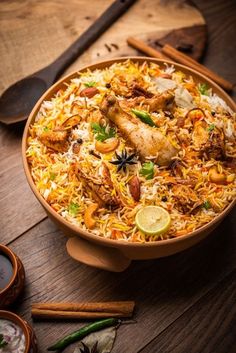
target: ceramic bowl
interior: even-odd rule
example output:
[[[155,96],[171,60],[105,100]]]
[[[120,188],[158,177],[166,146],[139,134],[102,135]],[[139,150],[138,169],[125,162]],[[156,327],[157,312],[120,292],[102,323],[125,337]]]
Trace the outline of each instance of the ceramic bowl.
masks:
[[[235,205],[235,201],[230,203],[227,208],[210,222],[195,231],[183,236],[171,239],[154,242],[144,243],[132,243],[116,240],[112,240],[99,237],[81,229],[79,227],[69,223],[53,210],[40,194],[36,188],[31,176],[29,167],[26,156],[27,142],[29,126],[33,123],[41,104],[45,100],[49,100],[60,88],[64,87],[64,83],[69,81],[77,75],[77,71],[65,77],[52,86],[41,98],[36,104],[29,117],[24,131],[22,148],[24,168],[29,185],[49,216],[70,238],[67,243],[67,251],[73,258],[84,263],[100,268],[119,272],[127,268],[133,259],[150,259],[162,257],[174,254],[186,249],[199,242],[214,230]],[[219,95],[235,112],[236,106],[232,99],[217,85],[212,81],[203,75],[194,70],[179,64],[174,64],[177,69],[182,70],[184,73],[192,75],[196,82],[206,82],[218,96]],[[83,68],[79,71],[102,69],[108,67],[115,62],[122,62],[129,58],[119,58],[97,63]],[[164,60],[142,57],[130,57],[131,60],[141,63],[145,61],[149,62],[153,62],[163,66],[164,62],[169,62]]]
[[[8,247],[1,244],[0,245],[0,253],[1,253],[7,257],[10,261],[12,265],[13,269],[13,273],[12,277],[10,281],[6,287],[0,291],[0,308],[3,308],[10,305],[11,304],[15,301],[21,292],[24,286],[25,280],[25,271],[22,263],[18,256]]]
[[[15,324],[21,328],[25,336],[26,342],[26,347],[24,353],[37,353],[37,344],[35,334],[32,328],[29,324],[29,323],[24,320],[20,317],[14,313],[8,311],[0,310],[0,320],[3,319],[11,321]]]

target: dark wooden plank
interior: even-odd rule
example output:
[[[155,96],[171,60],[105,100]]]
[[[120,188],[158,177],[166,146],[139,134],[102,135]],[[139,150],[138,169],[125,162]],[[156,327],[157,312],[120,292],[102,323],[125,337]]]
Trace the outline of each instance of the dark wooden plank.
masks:
[[[213,353],[234,353],[236,345],[236,308],[235,304],[236,292],[236,270],[234,270],[216,286],[204,296],[192,307],[163,332],[159,336],[143,349],[138,352],[142,353],[190,353]]]
[[[0,206],[1,213],[0,222],[0,243],[8,243],[46,217],[46,214],[34,196],[27,183],[23,170],[21,154],[21,140],[22,128],[7,129],[6,127],[0,125]]]
[[[203,61],[203,64],[215,71],[226,79],[236,84],[235,55],[236,57],[235,40],[236,31],[235,27],[236,7],[236,2],[233,0],[224,0],[226,1],[218,0],[211,1],[197,0],[193,0],[202,13],[206,21],[208,28],[208,43]],[[236,90],[234,88],[233,97],[236,98]]]
[[[236,267],[236,239],[233,235],[235,215],[231,214],[221,225],[216,232],[205,241],[194,248],[171,257],[155,260],[134,262],[125,272],[116,274],[98,270],[78,263],[68,257],[65,251],[66,237],[48,220],[42,222],[11,244],[11,248],[19,255],[25,266],[27,278],[25,293],[14,309],[25,318],[30,320],[30,306],[32,302],[41,301],[91,301],[114,300],[135,300],[137,304],[137,324],[121,327],[113,352],[118,353],[122,352],[133,353],[137,351],[152,340],[188,309]],[[40,352],[45,352],[45,348],[57,338],[79,327],[82,323],[35,322],[34,326],[39,342]],[[72,347],[66,351],[72,352]]]

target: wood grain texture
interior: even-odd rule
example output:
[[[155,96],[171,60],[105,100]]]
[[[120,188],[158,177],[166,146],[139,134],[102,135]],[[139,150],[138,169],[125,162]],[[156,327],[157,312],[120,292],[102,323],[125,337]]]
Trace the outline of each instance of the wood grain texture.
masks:
[[[41,1],[31,0],[24,0],[20,1],[6,1],[1,3],[0,12],[0,49],[1,61],[0,74],[1,78],[0,87],[0,94],[11,84],[51,63],[82,33],[87,29],[112,2],[112,0],[95,1],[77,0],[71,0],[65,5],[64,0],[45,0]],[[122,56],[133,55],[138,52],[127,46],[126,39],[128,35],[143,36],[153,32],[161,36],[167,33],[172,29],[195,24],[204,24],[204,19],[198,10],[183,0],[168,1],[164,0],[138,0],[127,13],[126,13],[115,23],[81,56],[66,70],[65,74],[76,70],[84,65],[108,58]]]
[[[235,100],[236,96],[236,88],[235,90],[236,78],[235,61],[236,55],[235,46],[236,28],[235,24],[236,10],[236,2],[233,0],[212,0],[208,1],[198,0],[194,0],[194,2],[198,8],[202,11],[208,27],[208,43],[203,61],[203,64],[234,84],[234,91],[232,95]]]
[[[235,268],[236,242],[233,232],[235,218],[231,214],[221,225],[213,235],[193,249],[171,257],[157,260],[133,262],[131,266],[123,273],[115,274],[91,268],[76,262],[67,256],[64,249],[66,240],[65,236],[48,219],[42,222],[13,243],[11,247],[23,261],[27,276],[25,293],[15,308],[20,315],[30,321],[30,306],[32,302],[90,301],[135,300],[137,324],[120,327],[113,353],[118,353],[122,352],[131,353],[137,352],[144,346],[165,330],[187,310]],[[81,326],[83,323],[47,321],[41,322],[35,321],[33,325],[39,341],[40,353],[57,338]],[[72,352],[72,347],[65,352]]]
[[[33,194],[28,185],[24,174],[21,155],[21,137],[22,129],[9,129],[3,126],[0,129],[0,209],[1,213],[0,220],[0,242],[6,244],[13,240],[47,216]]]
[[[236,308],[235,304],[236,292],[236,270],[234,270],[228,275],[203,297],[198,301],[178,319],[164,331],[144,349],[141,350],[142,353],[181,353],[185,352],[198,353],[208,353],[212,352],[217,353],[234,353],[236,345]]]

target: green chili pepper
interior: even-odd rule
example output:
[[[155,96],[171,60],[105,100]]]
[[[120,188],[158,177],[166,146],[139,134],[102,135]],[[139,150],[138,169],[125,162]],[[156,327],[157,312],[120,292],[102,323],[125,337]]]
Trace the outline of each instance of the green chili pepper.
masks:
[[[64,349],[70,344],[82,339],[89,334],[96,331],[103,329],[107,327],[118,325],[120,322],[120,320],[115,318],[107,318],[109,319],[104,319],[90,324],[85,326],[78,330],[66,336],[60,340],[58,341],[53,345],[46,349],[49,351],[63,350]]]
[[[156,126],[149,113],[146,112],[141,110],[134,109],[130,110],[142,121],[147,124],[153,127],[154,126]]]

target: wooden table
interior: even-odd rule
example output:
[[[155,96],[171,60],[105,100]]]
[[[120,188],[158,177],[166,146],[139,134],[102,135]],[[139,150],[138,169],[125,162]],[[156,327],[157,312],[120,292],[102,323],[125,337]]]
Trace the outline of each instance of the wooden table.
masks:
[[[32,302],[42,301],[86,301],[135,300],[138,306],[135,316],[137,324],[120,326],[113,353],[168,353],[226,353],[235,352],[236,346],[236,214],[235,210],[231,213],[211,236],[196,247],[177,255],[153,261],[135,261],[124,273],[111,273],[88,267],[73,260],[66,254],[65,248],[66,238],[48,218],[28,187],[22,168],[20,148],[22,129],[18,127],[8,129],[2,125],[0,134],[1,148],[0,158],[1,162],[0,173],[0,206],[1,210],[0,241],[13,249],[23,261],[26,272],[26,284],[24,293],[12,309],[31,322],[30,307]],[[204,61],[207,66],[235,83],[236,79],[235,60],[235,22],[236,10],[235,1],[225,0],[210,1],[194,0],[205,16],[209,32],[208,46]],[[81,326],[79,322],[33,322],[39,345],[39,352],[45,352],[47,346],[59,337]],[[31,0],[12,1],[1,2],[1,17],[5,26],[12,21],[23,21],[27,24],[39,2]],[[9,50],[9,67],[16,67],[17,56],[5,42],[4,56]],[[83,22],[90,21],[91,0],[83,10]],[[70,6],[70,2],[58,1],[56,6]],[[22,52],[21,43],[18,43],[19,58]],[[39,3],[43,11],[46,0]],[[72,346],[64,352],[73,352]],[[11,32],[14,40],[17,31]],[[30,72],[34,71],[35,67],[27,68]],[[94,4],[94,13],[97,17],[96,8]],[[6,88],[7,78],[2,88]],[[82,14],[78,13],[78,21]],[[112,1],[105,1],[106,5]]]

